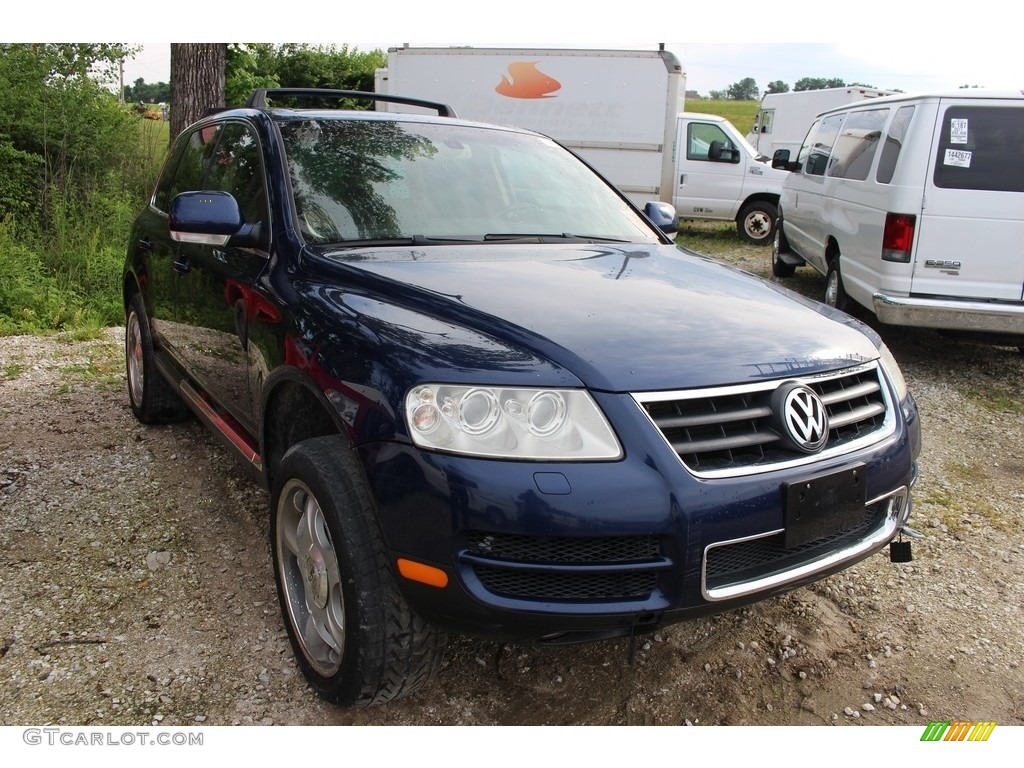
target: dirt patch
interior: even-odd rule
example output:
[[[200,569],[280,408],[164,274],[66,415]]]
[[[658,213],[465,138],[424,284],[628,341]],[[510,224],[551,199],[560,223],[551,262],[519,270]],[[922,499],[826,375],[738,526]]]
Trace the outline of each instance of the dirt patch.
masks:
[[[382,707],[348,712],[324,703],[306,686],[292,658],[273,588],[267,528],[268,500],[199,424],[144,428],[131,417],[124,391],[121,328],[97,341],[70,343],[52,338],[0,338],[0,612],[0,724],[150,725],[241,724],[923,724],[936,719],[996,720],[999,724],[1024,724],[1024,626],[1018,617],[1024,598],[1024,422],[1019,401],[978,397],[979,388],[1014,393],[1024,373],[1024,357],[1012,349],[961,344],[929,332],[885,331],[920,404],[926,438],[913,522],[927,537],[914,544],[914,562],[896,565],[883,552],[832,578],[743,610],[668,628],[632,644],[624,640],[554,650],[453,637],[441,675],[419,695]]]

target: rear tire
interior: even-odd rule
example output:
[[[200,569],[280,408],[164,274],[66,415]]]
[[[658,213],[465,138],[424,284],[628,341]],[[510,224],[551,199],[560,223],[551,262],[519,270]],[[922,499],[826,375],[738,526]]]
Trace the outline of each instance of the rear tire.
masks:
[[[325,698],[343,706],[356,707],[385,702],[413,693],[428,683],[441,665],[447,637],[413,612],[399,591],[361,466],[354,452],[337,436],[309,439],[291,448],[284,456],[276,475],[272,504],[271,534],[274,566],[283,617],[298,663],[308,681]]]
[[[139,293],[132,293],[126,308],[125,348],[127,385],[129,400],[133,413],[140,422],[147,424],[173,423],[184,420],[189,414],[188,408],[169,382],[160,373],[155,364],[155,351],[144,303]]]
[[[782,278],[792,277],[795,272],[795,265],[788,264],[780,260],[780,255],[789,251],[789,245],[784,233],[784,224],[781,217],[776,221],[774,237],[772,245],[771,262],[772,274],[777,277]]]
[[[737,219],[737,227],[740,237],[748,242],[758,245],[766,246],[772,243],[775,230],[775,223],[778,215],[777,206],[769,202],[757,201],[744,206],[741,210]]]
[[[823,300],[826,304],[842,311],[847,311],[849,306],[849,300],[843,284],[840,267],[840,258],[837,253],[830,261],[826,277],[826,283]]]

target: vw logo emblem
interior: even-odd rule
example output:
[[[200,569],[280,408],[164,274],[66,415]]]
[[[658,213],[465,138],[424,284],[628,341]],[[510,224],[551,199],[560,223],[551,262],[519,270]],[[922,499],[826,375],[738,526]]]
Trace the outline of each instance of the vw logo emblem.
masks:
[[[815,453],[823,448],[828,438],[829,430],[828,414],[820,397],[811,389],[798,383],[786,390],[781,403],[781,421],[785,433],[796,448],[807,453]]]

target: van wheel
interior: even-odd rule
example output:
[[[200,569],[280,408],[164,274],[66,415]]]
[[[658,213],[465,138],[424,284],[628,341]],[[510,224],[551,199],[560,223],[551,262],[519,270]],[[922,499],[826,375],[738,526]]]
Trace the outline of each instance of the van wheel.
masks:
[[[795,273],[796,265],[788,264],[780,260],[780,254],[784,253],[789,251],[789,245],[784,233],[783,222],[780,216],[775,226],[775,231],[772,245],[771,262],[772,274],[777,277],[784,278],[791,277]]]
[[[771,203],[762,201],[757,201],[744,206],[741,210],[737,219],[737,227],[739,235],[745,240],[757,245],[769,245],[772,241],[775,229],[775,222],[778,215],[777,207]]]
[[[850,303],[843,284],[840,269],[840,258],[837,254],[829,261],[829,265],[826,277],[826,283],[823,300],[825,304],[840,310],[846,311]]]
[[[270,530],[277,587],[285,625],[301,670],[314,688],[327,699],[344,706],[361,706],[389,701],[420,690],[440,668],[447,637],[413,612],[399,591],[360,464],[354,452],[338,436],[309,439],[291,448],[283,458],[275,477]]]

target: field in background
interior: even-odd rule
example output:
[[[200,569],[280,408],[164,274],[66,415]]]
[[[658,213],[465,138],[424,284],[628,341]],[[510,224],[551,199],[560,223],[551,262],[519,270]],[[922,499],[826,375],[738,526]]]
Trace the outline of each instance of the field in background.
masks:
[[[700,100],[694,99],[686,101],[684,107],[686,111],[699,113],[719,115],[729,120],[743,136],[750,132],[759,108],[760,102],[756,100],[747,101],[725,100]]]

